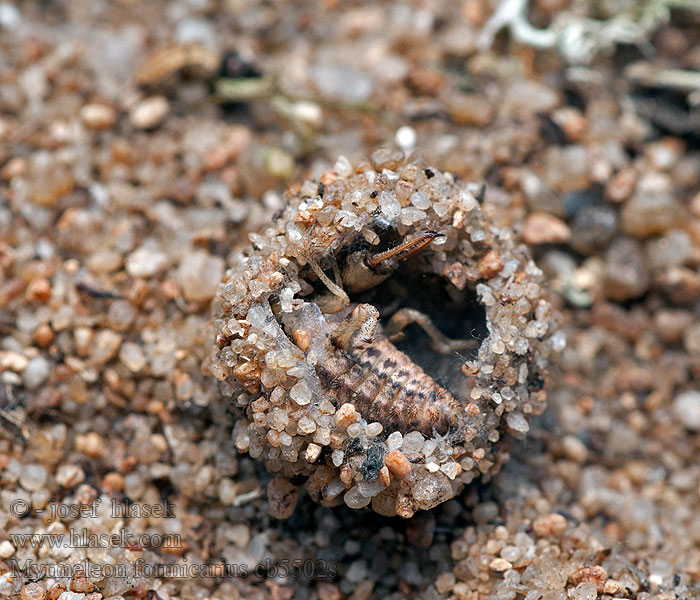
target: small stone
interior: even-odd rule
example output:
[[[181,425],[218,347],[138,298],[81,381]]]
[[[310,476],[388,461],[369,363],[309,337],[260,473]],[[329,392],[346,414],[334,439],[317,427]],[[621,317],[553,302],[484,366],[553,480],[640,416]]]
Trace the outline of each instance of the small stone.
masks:
[[[450,480],[454,480],[460,473],[462,469],[459,463],[453,462],[449,462],[440,466],[440,469]]]
[[[324,582],[319,582],[316,586],[319,596],[319,600],[343,600],[344,596],[335,584]]]
[[[267,488],[268,502],[268,512],[273,518],[283,520],[289,518],[293,513],[297,503],[298,497],[298,489],[288,479],[281,477],[276,477],[269,481]]]
[[[456,583],[456,579],[455,575],[451,572],[448,572],[439,574],[435,580],[435,584],[437,591],[441,594],[445,594],[449,592],[454,587]]]
[[[47,278],[39,277],[31,281],[27,287],[25,298],[31,302],[35,301],[45,303],[50,300],[52,291],[50,282]]]
[[[49,324],[44,323],[38,326],[34,332],[32,336],[33,341],[41,348],[48,348],[54,340],[54,333]]]
[[[571,593],[571,600],[594,600],[598,597],[597,589],[597,585],[593,582],[583,582],[578,584]]]
[[[381,483],[384,487],[388,487],[391,482],[391,475],[388,468],[385,464],[379,471],[379,479]]]
[[[508,570],[512,568],[512,563],[502,558],[498,557],[493,559],[489,564],[489,569],[498,572],[502,572]]]
[[[300,381],[292,387],[289,393],[292,400],[301,406],[308,405],[310,402],[312,397],[312,393],[306,382]]]
[[[605,583],[603,589],[603,593],[609,595],[614,595],[618,593],[622,589],[622,585],[618,580],[608,579]]]
[[[77,451],[84,453],[94,458],[98,458],[101,457],[104,451],[104,442],[101,436],[95,432],[88,432],[90,433],[76,436],[74,444]]]
[[[573,222],[570,244],[577,252],[586,255],[591,255],[599,252],[605,248],[615,235],[617,228],[617,212],[610,206],[596,206],[584,206],[577,212]]]
[[[367,425],[365,432],[368,437],[375,437],[379,435],[383,430],[383,426],[379,422],[375,422]]]
[[[15,553],[15,549],[13,545],[10,541],[6,540],[0,543],[0,559],[9,559]],[[23,599],[25,594],[22,594]]]
[[[529,215],[524,226],[523,237],[526,243],[533,245],[546,244],[560,244],[568,241],[571,236],[571,232],[568,226],[560,219],[548,213],[537,212]]]
[[[607,572],[605,568],[599,565],[594,565],[589,567],[579,567],[571,576],[574,584],[577,585],[583,582],[591,582],[595,584],[597,593],[603,593],[605,582],[607,578]]]
[[[251,532],[249,527],[244,524],[236,524],[229,529],[227,536],[235,545],[241,548],[245,548],[249,545],[251,537]]]
[[[587,450],[583,442],[574,436],[568,435],[563,437],[562,442],[562,447],[567,457],[576,462],[582,463],[587,459]]]
[[[312,463],[316,461],[320,455],[322,448],[318,444],[310,443],[307,447],[305,454],[305,458],[307,462]]]
[[[110,329],[102,329],[94,336],[94,342],[91,348],[90,356],[90,360],[97,365],[104,365],[116,356],[122,341],[123,336]]]
[[[36,389],[45,382],[49,375],[51,368],[51,364],[47,359],[40,355],[39,355],[28,362],[23,375],[24,382],[26,387],[31,390]]]
[[[395,450],[400,449],[403,443],[403,436],[400,432],[396,431],[391,433],[387,438],[386,443],[387,441],[387,446],[389,450]]]
[[[618,236],[611,244],[605,254],[605,271],[604,284],[606,295],[611,299],[617,301],[624,301],[639,297],[647,290],[649,283],[649,275],[644,255],[640,243],[633,239]]]
[[[27,367],[29,360],[21,354],[11,351],[0,351],[0,371],[9,370],[18,373],[22,373]]]
[[[362,494],[358,485],[356,485],[346,492],[344,496],[344,501],[348,507],[355,509],[363,508],[368,505],[371,501],[371,496],[365,496]]]
[[[70,591],[63,591],[57,600],[86,600],[86,595],[83,593],[77,593]]]
[[[633,169],[625,169],[616,174],[608,183],[605,190],[605,197],[614,202],[622,202],[631,196],[634,190],[637,180],[637,175]]]
[[[556,513],[552,513],[535,518],[533,525],[533,530],[535,534],[541,537],[552,536],[560,536],[566,531],[567,523],[566,518],[560,514]]]
[[[46,593],[45,584],[40,581],[26,584],[22,589],[20,594],[21,600],[42,600],[46,597]]]
[[[168,264],[169,260],[167,255],[160,251],[150,246],[143,246],[130,253],[125,262],[125,267],[128,274],[133,277],[141,277],[146,278],[155,276],[161,272]]]
[[[268,174],[276,179],[285,181],[291,178],[294,172],[295,165],[294,158],[289,152],[282,148],[277,146],[271,146],[264,151],[263,158],[263,167]]]
[[[341,429],[347,429],[347,427],[358,420],[360,416],[353,405],[349,403],[344,403],[338,410],[335,415],[336,425]]]
[[[140,345],[132,342],[125,342],[121,347],[119,353],[120,360],[131,372],[138,373],[147,365],[147,360]]]
[[[485,279],[490,279],[496,276],[504,268],[504,261],[497,252],[492,250],[490,251],[479,260],[478,266],[481,276]]]
[[[94,586],[87,578],[84,574],[76,574],[71,580],[70,587],[71,591],[75,592],[79,594],[88,593],[94,591]]]
[[[116,122],[116,112],[111,106],[104,104],[94,103],[90,103],[83,106],[80,111],[80,116],[85,126],[91,129],[102,130],[110,128]]]
[[[131,108],[129,115],[130,120],[133,126],[138,129],[149,129],[158,126],[169,112],[169,104],[167,99],[161,95],[157,95],[146,98]]]
[[[677,419],[686,429],[693,431],[700,431],[700,391],[694,390],[679,393],[675,398],[673,404],[673,409]]]
[[[416,130],[410,126],[402,126],[396,131],[395,138],[396,145],[405,152],[408,152],[414,148],[416,144],[417,136]]]
[[[420,453],[423,447],[424,441],[423,435],[419,432],[414,431],[406,434],[403,439],[402,451],[407,454],[415,454]]]
[[[40,489],[45,485],[48,474],[47,470],[43,465],[37,464],[29,464],[24,466],[21,474],[19,480],[20,485],[26,490],[31,491],[35,491]]]
[[[309,335],[304,329],[298,329],[293,331],[292,335],[295,343],[299,349],[305,352],[309,349],[311,340]]]
[[[215,295],[219,282],[223,276],[225,264],[221,257],[211,255],[204,251],[196,251],[185,256],[178,269],[178,279],[185,299],[194,302],[204,302],[210,300]]]
[[[411,469],[411,464],[402,452],[398,450],[391,450],[386,455],[384,461],[386,466],[393,475],[400,479],[405,479],[410,475]]]
[[[27,170],[27,161],[22,157],[14,157],[7,162],[0,170],[0,177],[8,181],[16,177],[24,175]]]
[[[85,479],[85,474],[83,470],[80,466],[72,464],[63,464],[58,467],[56,474],[56,482],[66,489],[71,488],[82,483]]]
[[[452,121],[458,125],[465,125],[475,127],[483,127],[489,124],[493,120],[495,113],[494,108],[488,100],[482,96],[477,94],[454,94],[447,97],[446,102],[448,112]]]
[[[112,471],[103,476],[101,487],[109,494],[122,491],[124,488],[125,482],[124,477],[120,472]],[[64,477],[62,477],[65,483],[58,481],[58,473],[57,476],[57,480],[63,487],[70,487],[74,479],[71,473],[67,472]],[[80,469],[77,479],[79,479],[81,475],[84,477],[83,469]],[[70,467],[74,465],[64,465],[58,469],[60,474],[61,468]],[[224,481],[229,481],[231,480],[225,479]]]
[[[632,198],[625,203],[620,214],[620,224],[623,231],[636,237],[643,238],[662,233],[679,225],[681,221],[680,207],[671,192],[671,184],[670,179],[667,175],[658,173],[651,173],[641,177],[638,183],[636,192]]]

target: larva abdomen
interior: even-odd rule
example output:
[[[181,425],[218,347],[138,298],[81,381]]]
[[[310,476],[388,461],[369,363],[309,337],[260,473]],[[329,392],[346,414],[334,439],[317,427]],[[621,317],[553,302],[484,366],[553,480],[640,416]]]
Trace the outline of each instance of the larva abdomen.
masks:
[[[317,369],[324,390],[333,400],[337,407],[348,401],[368,420],[375,420],[381,423],[387,431],[400,431],[404,433],[411,430],[417,430],[426,435],[432,435],[434,429],[445,434],[450,426],[456,424],[459,404],[452,394],[440,386],[405,354],[397,349],[379,331],[372,344],[362,349],[354,348],[329,360]]]

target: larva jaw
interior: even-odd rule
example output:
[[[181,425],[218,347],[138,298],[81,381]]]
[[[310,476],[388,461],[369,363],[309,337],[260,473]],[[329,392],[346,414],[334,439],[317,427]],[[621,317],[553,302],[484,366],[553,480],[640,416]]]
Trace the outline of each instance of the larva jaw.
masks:
[[[348,293],[358,293],[367,291],[379,285],[397,271],[402,264],[410,260],[427,249],[432,242],[443,235],[435,231],[428,231],[423,234],[404,241],[387,250],[380,252],[359,251],[352,253],[344,264],[343,283]]]

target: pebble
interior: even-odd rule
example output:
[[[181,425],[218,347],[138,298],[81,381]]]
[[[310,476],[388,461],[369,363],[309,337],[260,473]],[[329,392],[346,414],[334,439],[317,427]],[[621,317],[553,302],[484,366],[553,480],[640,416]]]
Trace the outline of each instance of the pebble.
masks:
[[[147,359],[140,345],[132,342],[125,342],[121,347],[119,353],[119,359],[131,372],[138,373],[147,365]]]
[[[700,391],[695,390],[691,390],[680,393],[676,396],[673,402],[673,409],[677,419],[687,429],[694,431],[700,431]]]
[[[127,256],[125,263],[125,267],[128,274],[133,277],[141,277],[145,278],[152,277],[160,273],[169,264],[169,257],[164,253],[149,246],[142,246]]]
[[[298,497],[298,489],[288,480],[282,477],[276,477],[271,479],[267,486],[268,506],[268,512],[273,518],[283,520],[289,518],[293,513],[297,503]]]
[[[586,460],[588,452],[585,445],[576,437],[571,435],[563,436],[562,443],[562,447],[567,457],[576,462],[582,463]]]
[[[643,238],[662,233],[680,224],[681,212],[677,202],[671,193],[671,184],[668,176],[652,173],[639,178],[636,193],[624,205],[620,214],[620,223],[622,231],[639,238]]]
[[[245,548],[249,545],[251,537],[250,528],[244,524],[237,524],[230,527],[226,536],[238,547]]]
[[[548,244],[558,244],[566,242],[571,238],[571,231],[564,221],[550,214],[540,212],[529,215],[525,223],[523,233],[523,237],[526,243],[533,245]]]
[[[24,371],[23,376],[24,382],[26,387],[31,390],[37,389],[40,386],[46,381],[49,376],[51,368],[51,364],[47,359],[40,355],[29,361]]]
[[[21,592],[21,600],[43,600],[46,596],[46,591],[44,582],[40,581],[29,583],[23,586]]]
[[[4,541],[0,542],[0,559],[6,560],[13,556],[15,552],[15,549],[13,545],[8,539]]]
[[[571,600],[595,600],[598,596],[596,583],[592,582],[582,582],[576,586],[573,590],[571,594]]]
[[[403,443],[403,436],[400,432],[396,431],[391,433],[387,438],[387,445],[389,450],[396,450],[401,448]]]
[[[93,343],[90,349],[90,360],[97,365],[103,365],[107,363],[116,356],[124,336],[110,329],[101,329],[94,337]]]
[[[85,126],[91,129],[100,130],[108,129],[113,126],[116,120],[116,111],[110,105],[95,103],[89,103],[82,107],[80,111],[80,116]]]
[[[441,594],[445,594],[452,590],[456,583],[456,579],[455,575],[451,572],[441,573],[441,574],[436,577],[435,583],[437,591]]]
[[[498,557],[493,559],[489,564],[489,569],[498,572],[502,572],[508,570],[512,568],[512,563],[502,558]]]
[[[56,474],[56,482],[63,487],[68,489],[80,484],[85,480],[85,474],[82,468],[77,465],[71,464],[63,464],[58,467]]]
[[[419,432],[410,432],[403,436],[403,440],[402,449],[404,453],[410,454],[414,454],[418,453],[422,450],[424,443],[424,439],[423,435]]]
[[[504,261],[497,252],[492,250],[487,253],[479,260],[478,267],[481,276],[485,279],[490,279],[496,276],[504,268]]]
[[[347,427],[358,420],[359,420],[360,416],[353,405],[349,403],[344,403],[338,410],[335,415],[335,420],[338,427],[342,429]]]
[[[58,598],[58,600],[86,600],[86,594],[82,593],[77,593],[70,591],[64,591]]]
[[[34,491],[41,489],[46,483],[48,475],[47,469],[42,464],[29,464],[24,466],[22,473],[19,478],[19,482],[25,490]]]
[[[150,129],[155,127],[161,123],[167,115],[170,109],[168,101],[163,95],[157,95],[146,98],[133,106],[129,112],[129,117],[133,126],[138,129]]]
[[[405,456],[400,450],[390,450],[385,457],[385,464],[392,474],[399,479],[405,479],[410,475],[411,469],[411,464]]]
[[[541,537],[552,536],[560,536],[566,531],[567,523],[566,518],[560,514],[556,513],[552,513],[535,518],[533,524],[533,530],[535,534]]]
[[[0,351],[0,370],[9,370],[19,373],[23,372],[27,367],[30,361],[24,356],[16,352],[8,351]]]
[[[573,221],[570,242],[571,247],[581,254],[590,255],[601,252],[609,244],[616,232],[618,223],[616,210],[609,206],[584,206],[576,214]]]
[[[407,126],[402,126],[396,131],[395,138],[396,145],[406,153],[416,147],[417,136],[416,130],[413,127]]]
[[[97,458],[101,457],[104,451],[104,442],[101,436],[95,432],[89,432],[86,434],[76,436],[74,444],[77,451],[84,453],[94,458]]]
[[[184,296],[186,300],[194,302],[204,302],[213,298],[224,271],[224,260],[220,257],[211,255],[203,251],[196,251],[185,256],[178,269],[178,280]]]
[[[7,2],[0,2],[0,27],[8,29],[15,29],[22,23],[22,17],[20,11],[13,3]]]
[[[636,240],[630,238],[618,237],[611,244],[605,254],[604,286],[607,297],[617,301],[623,301],[639,297],[648,289],[649,277],[642,248]]]
[[[493,121],[495,114],[495,110],[490,102],[480,95],[474,94],[454,94],[447,97],[446,102],[448,112],[452,121],[458,125],[463,125],[475,127],[484,127]]]

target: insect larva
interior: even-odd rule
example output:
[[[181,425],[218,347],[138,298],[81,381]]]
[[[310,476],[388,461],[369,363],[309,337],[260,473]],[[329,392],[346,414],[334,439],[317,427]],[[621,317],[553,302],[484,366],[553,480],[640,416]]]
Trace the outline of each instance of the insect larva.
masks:
[[[449,499],[478,474],[495,472],[507,455],[498,442],[506,431],[521,435],[527,431],[527,417],[544,409],[543,374],[549,354],[562,345],[554,334],[556,317],[542,285],[542,274],[510,231],[491,222],[482,208],[482,187],[461,184],[448,175],[391,151],[377,151],[371,160],[348,170],[345,159],[321,177],[322,186],[310,181],[294,188],[280,219],[251,237],[251,245],[238,253],[222,284],[216,348],[207,366],[243,413],[233,434],[238,449],[265,460],[271,470],[285,477],[308,476],[306,488],[315,499],[329,505],[343,501],[355,509],[368,505],[381,514],[407,516]]]

